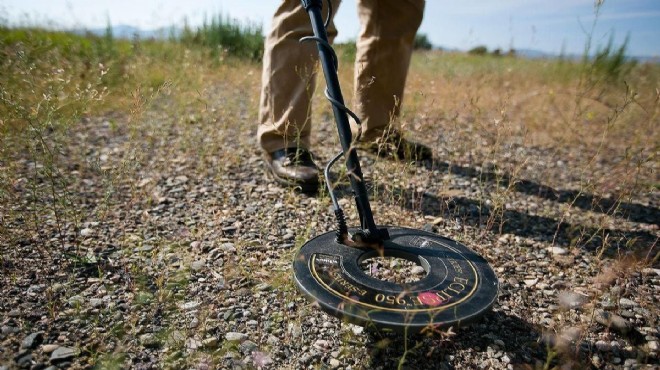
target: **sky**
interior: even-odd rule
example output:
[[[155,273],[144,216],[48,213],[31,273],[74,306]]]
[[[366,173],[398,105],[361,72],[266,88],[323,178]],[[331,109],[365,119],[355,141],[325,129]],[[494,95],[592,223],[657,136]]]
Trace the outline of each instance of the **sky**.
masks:
[[[425,34],[434,45],[445,48],[465,50],[481,45],[487,46],[490,50],[531,49],[553,54],[582,54],[591,34],[592,50],[607,43],[610,37],[614,38],[615,45],[619,45],[629,36],[628,55],[660,57],[660,0],[605,0],[596,19],[593,0],[427,0],[424,19],[419,32]],[[104,28],[109,20],[112,25],[131,25],[146,30],[179,25],[186,19],[190,25],[200,24],[205,17],[222,13],[238,20],[263,26],[265,32],[269,29],[271,17],[281,0],[1,0],[0,5],[0,22],[11,25],[38,25],[62,28]],[[335,19],[339,33],[337,41],[341,42],[355,39],[360,28],[356,12],[356,0],[343,0]]]

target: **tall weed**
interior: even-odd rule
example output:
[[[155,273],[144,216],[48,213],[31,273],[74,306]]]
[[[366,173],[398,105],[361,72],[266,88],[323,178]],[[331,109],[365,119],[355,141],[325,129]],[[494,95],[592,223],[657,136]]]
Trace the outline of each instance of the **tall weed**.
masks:
[[[264,39],[262,33],[262,27],[250,24],[246,25],[221,14],[205,20],[202,25],[193,31],[188,25],[185,26],[180,39],[185,45],[199,45],[213,48],[213,54],[224,53],[243,58],[248,58],[255,61],[260,61],[263,55],[263,45]]]
[[[627,49],[629,41],[629,34],[620,46],[615,46],[613,34],[610,35],[608,42],[604,47],[598,47],[592,57],[593,45],[593,40],[595,29],[600,17],[600,13],[605,1],[603,0],[596,0],[594,3],[594,20],[589,31],[585,31],[587,39],[585,45],[582,61],[585,75],[591,84],[597,84],[601,82],[610,83],[619,82],[627,77],[636,64],[634,60],[629,60],[626,56]]]
[[[629,40],[628,36],[621,45],[617,47],[614,45],[613,36],[611,36],[606,46],[597,50],[595,55],[590,62],[590,66],[594,73],[598,75],[607,82],[616,82],[626,78],[635,66],[636,62],[627,58],[626,53]]]
[[[120,51],[118,45],[107,38],[95,38],[78,36],[61,32],[49,32],[37,29],[4,29],[0,30],[0,67],[3,72],[0,76],[0,170],[0,204],[5,211],[3,223],[15,223],[32,225],[34,231],[40,231],[43,222],[54,222],[61,237],[71,228],[76,228],[80,218],[76,198],[69,190],[74,177],[71,173],[74,169],[61,160],[72,151],[67,145],[80,122],[80,118],[103,100],[114,74],[109,74],[108,66],[118,62]]]

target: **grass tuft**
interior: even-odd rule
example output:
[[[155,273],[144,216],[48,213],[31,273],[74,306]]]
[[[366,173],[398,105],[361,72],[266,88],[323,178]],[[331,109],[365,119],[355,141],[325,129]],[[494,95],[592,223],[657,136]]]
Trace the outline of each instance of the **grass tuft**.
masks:
[[[211,48],[213,56],[228,54],[242,58],[246,58],[255,61],[260,61],[263,55],[263,48],[264,38],[262,34],[262,27],[250,24],[246,25],[225,15],[219,14],[208,19],[205,19],[202,25],[195,30],[186,25],[180,38],[185,45],[199,45]]]

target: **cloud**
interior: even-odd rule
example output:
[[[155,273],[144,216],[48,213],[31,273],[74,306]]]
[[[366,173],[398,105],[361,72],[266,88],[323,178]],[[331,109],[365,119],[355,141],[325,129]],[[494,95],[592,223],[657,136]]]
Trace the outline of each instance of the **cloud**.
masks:
[[[593,9],[593,0],[556,0],[552,1],[542,0],[530,0],[526,1],[516,0],[502,0],[494,1],[472,0],[462,1],[442,2],[427,2],[427,9],[432,9],[447,14],[452,14],[460,16],[475,16],[482,17],[508,15],[515,16],[527,14],[530,15],[538,15],[558,13],[574,13],[576,9]]]
[[[660,11],[651,11],[647,12],[631,12],[627,13],[607,14],[603,14],[599,16],[599,19],[606,20],[624,20],[646,18],[653,18],[655,17],[660,18]]]

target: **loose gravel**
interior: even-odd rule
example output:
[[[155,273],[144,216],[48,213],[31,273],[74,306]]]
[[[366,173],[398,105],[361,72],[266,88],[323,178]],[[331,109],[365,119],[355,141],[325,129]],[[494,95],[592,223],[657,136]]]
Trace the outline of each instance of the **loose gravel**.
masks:
[[[290,269],[296,251],[308,238],[334,229],[330,200],[325,192],[313,197],[276,186],[265,177],[251,126],[234,124],[255,118],[249,109],[223,120],[212,106],[199,117],[183,121],[159,113],[169,102],[164,98],[148,111],[135,131],[119,128],[114,122],[129,122],[125,116],[84,119],[62,164],[72,178],[68,191],[76,195],[80,223],[48,213],[31,218],[27,178],[34,163],[24,162],[25,180],[16,184],[17,200],[12,209],[3,210],[0,267],[0,369],[110,368],[347,369],[504,369],[545,367],[622,369],[657,368],[659,360],[660,269],[644,259],[657,253],[660,217],[658,194],[633,192],[626,198],[584,191],[579,171],[588,165],[576,153],[539,147],[508,144],[494,157],[488,154],[489,148],[470,144],[470,133],[453,132],[447,123],[439,122],[436,129],[445,133],[442,140],[431,141],[435,133],[418,137],[435,150],[436,161],[415,165],[364,155],[363,160],[377,222],[422,229],[456,239],[483,255],[495,269],[501,285],[494,310],[472,326],[423,336],[404,336],[373,332],[329,316],[295,290]],[[314,146],[319,158],[330,159],[337,148],[331,124],[326,118],[315,133]],[[375,261],[364,268],[384,279],[394,278],[400,266],[392,261]],[[589,165],[592,174],[607,174],[616,160],[604,158]],[[407,279],[418,279],[422,272],[412,264],[403,270]],[[359,222],[347,197],[342,200],[353,226]],[[454,146],[459,141],[472,148],[467,153]]]

